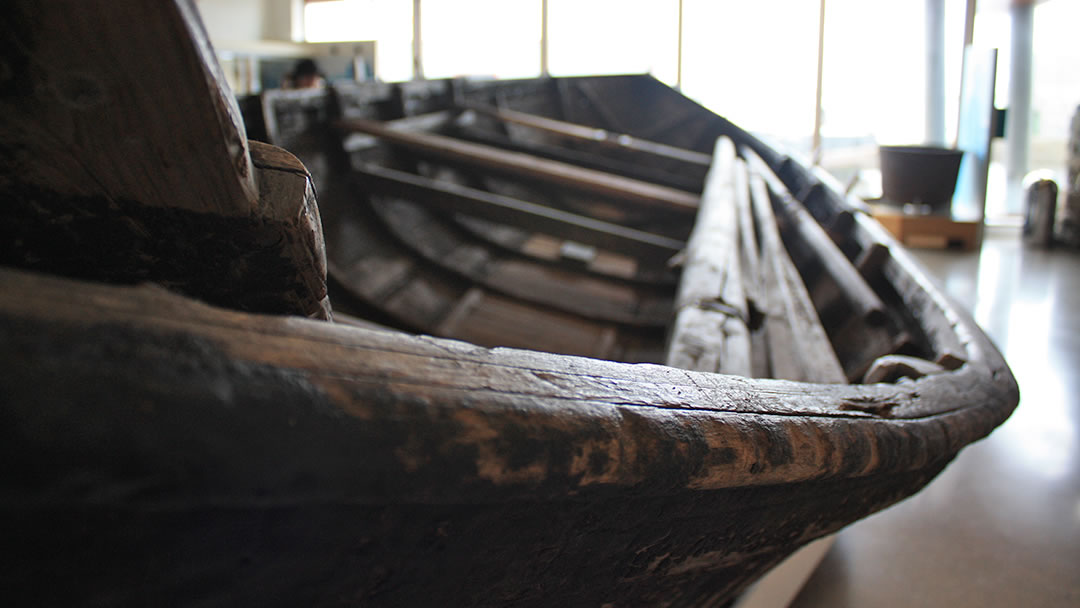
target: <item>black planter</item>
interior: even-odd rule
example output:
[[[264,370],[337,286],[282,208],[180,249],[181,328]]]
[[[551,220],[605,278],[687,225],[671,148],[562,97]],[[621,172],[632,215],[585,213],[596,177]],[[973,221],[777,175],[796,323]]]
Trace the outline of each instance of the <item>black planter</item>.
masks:
[[[929,205],[935,212],[948,210],[954,192],[963,151],[929,146],[880,146],[880,164],[884,198],[892,203],[905,204]]]

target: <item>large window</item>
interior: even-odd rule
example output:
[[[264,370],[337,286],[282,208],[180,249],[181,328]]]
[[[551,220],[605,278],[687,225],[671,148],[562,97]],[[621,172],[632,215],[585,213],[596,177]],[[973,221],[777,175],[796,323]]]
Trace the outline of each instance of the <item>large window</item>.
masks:
[[[540,0],[423,0],[421,11],[421,29],[423,69],[426,77],[437,78],[467,75],[507,78],[538,76],[540,71],[541,5]]]
[[[309,3],[305,5],[304,20],[305,39],[310,42],[328,42],[362,40],[376,40],[376,59],[375,72],[382,79],[392,81],[407,80],[413,78],[412,61],[412,2],[405,0],[337,0]]]
[[[648,73],[669,84],[674,84],[677,76],[678,0],[548,0],[549,64],[552,75],[621,74]]]
[[[748,130],[758,132],[804,149],[808,149],[814,123],[819,3],[805,0],[759,0],[755,2],[717,2],[713,0],[684,0],[683,92]]]

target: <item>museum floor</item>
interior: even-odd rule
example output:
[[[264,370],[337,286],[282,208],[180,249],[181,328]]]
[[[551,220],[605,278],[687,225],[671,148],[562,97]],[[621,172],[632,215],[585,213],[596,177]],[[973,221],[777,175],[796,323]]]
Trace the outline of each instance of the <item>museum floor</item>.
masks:
[[[967,307],[1005,355],[1020,385],[1021,403],[1011,418],[988,438],[965,449],[945,471],[921,493],[885,511],[845,529],[792,606],[797,608],[935,606],[959,607],[1080,606],[1080,253],[1073,251],[1041,251],[1024,248],[1016,231],[988,235],[979,252],[914,251],[951,296]]]

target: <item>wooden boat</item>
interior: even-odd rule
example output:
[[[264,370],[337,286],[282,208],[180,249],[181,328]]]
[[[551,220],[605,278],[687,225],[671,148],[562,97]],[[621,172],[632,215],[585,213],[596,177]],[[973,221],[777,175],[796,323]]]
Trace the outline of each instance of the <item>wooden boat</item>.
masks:
[[[0,20],[7,43],[1,123],[0,342],[3,588],[17,603],[301,605],[722,605],[795,549],[918,491],[966,445],[990,433],[1016,407],[1018,389],[1003,359],[970,317],[945,297],[896,243],[825,177],[646,76],[342,85],[326,90],[266,93],[247,128],[278,146],[249,141],[190,2],[84,2],[13,3]]]

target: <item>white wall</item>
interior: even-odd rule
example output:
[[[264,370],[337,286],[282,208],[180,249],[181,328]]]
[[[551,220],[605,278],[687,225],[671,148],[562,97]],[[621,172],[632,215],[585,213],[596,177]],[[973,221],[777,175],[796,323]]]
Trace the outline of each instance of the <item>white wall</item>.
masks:
[[[294,11],[294,4],[303,2],[301,0],[197,0],[196,3],[211,40],[215,44],[226,42],[246,42],[264,40],[287,41],[293,40],[293,20],[298,11]]]

